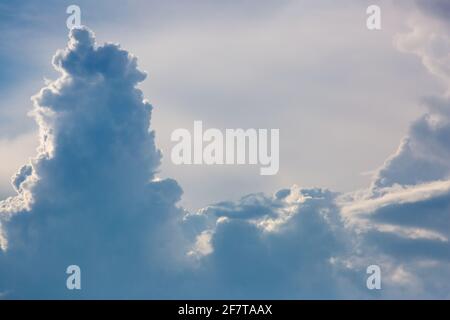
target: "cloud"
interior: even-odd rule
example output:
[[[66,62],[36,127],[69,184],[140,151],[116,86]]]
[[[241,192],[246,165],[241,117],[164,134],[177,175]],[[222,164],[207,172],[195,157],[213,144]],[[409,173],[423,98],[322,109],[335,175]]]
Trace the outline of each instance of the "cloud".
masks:
[[[448,1],[444,0],[416,0],[416,2],[418,6],[424,13],[429,14],[434,17],[437,17],[443,20],[441,21],[444,22],[449,23],[450,13],[450,4]]]
[[[358,286],[350,281],[346,269],[340,270],[333,262],[336,256],[350,253],[352,247],[334,201],[336,194],[326,190],[316,189],[301,189],[293,186],[288,192],[284,190],[271,197],[255,194],[244,197],[236,203],[227,202],[207,207],[201,213],[207,219],[212,216],[216,217],[215,223],[208,231],[208,243],[211,248],[202,259],[202,268],[205,269],[208,281],[215,290],[211,297],[240,298],[334,298],[338,297],[345,293],[350,296],[358,291]],[[197,245],[195,249],[202,253],[202,246]]]
[[[0,153],[2,156],[2,164],[0,168],[0,179],[9,182],[11,177],[11,173],[17,170],[17,163],[22,163],[28,159],[32,154],[28,154],[27,150],[32,150],[36,148],[37,144],[37,137],[35,133],[25,133],[27,134],[22,134],[10,139],[0,139]],[[9,193],[14,190],[9,186],[7,188],[0,184],[0,195],[5,195]]]
[[[182,211],[175,206],[181,195],[181,189],[174,180],[155,180],[161,156],[154,143],[154,132],[148,130],[152,106],[143,99],[142,93],[135,85],[146,77],[137,69],[136,58],[115,44],[96,46],[92,33],[86,29],[72,29],[68,47],[55,55],[53,64],[61,74],[60,78],[50,83],[35,96],[33,114],[39,126],[40,143],[37,155],[14,176],[13,184],[18,194],[0,202],[0,214],[3,232],[1,244],[6,251],[0,253],[0,287],[8,288],[11,297],[59,297],[69,294],[64,284],[65,268],[71,264],[79,264],[90,283],[83,291],[84,297],[132,296],[150,289],[135,285],[143,278],[148,278],[154,295],[161,289],[160,296],[164,296],[163,274],[183,258],[183,242],[178,244],[177,220],[182,218]]]
[[[381,266],[383,273],[383,298],[432,298],[447,299],[449,290],[448,284],[450,260],[450,180],[420,184],[413,186],[394,186],[380,191],[382,195],[374,197],[370,192],[368,196],[341,202],[341,210],[346,222],[352,225],[357,234],[357,247],[361,250],[360,254],[343,257],[343,261],[357,266],[367,264],[370,260]]]
[[[379,171],[373,185],[374,189],[391,186],[397,184],[410,185],[448,178],[450,171],[450,164],[448,160],[450,156],[450,100],[443,98],[427,99],[428,107],[428,112],[413,123],[409,129],[409,133],[403,140],[396,154],[389,158],[384,165]]]
[[[439,19],[435,19],[436,16],[449,15],[449,6],[442,1],[435,1],[417,1],[419,10],[409,18],[410,31],[396,36],[393,42],[399,50],[410,54],[414,54],[420,58],[422,63],[428,71],[442,81],[445,92],[440,96],[427,97],[423,101],[427,108],[427,112],[412,124],[407,135],[403,140],[396,154],[389,158],[379,171],[373,185],[374,189],[386,187],[396,184],[410,185],[449,178],[450,163],[448,160],[450,156],[450,40],[448,32],[448,26]],[[431,17],[426,14],[432,12]]]
[[[395,36],[394,43],[400,51],[417,55],[426,69],[443,83],[444,93],[439,96],[427,97],[422,100],[428,111],[411,124],[396,153],[387,159],[375,176],[370,189],[342,196],[338,201],[345,221],[358,231],[358,245],[364,252],[357,260],[355,256],[347,258],[355,264],[372,260],[382,264],[385,276],[384,298],[448,298],[449,287],[443,279],[449,279],[450,225],[450,162],[450,100],[448,95],[450,87],[449,51],[450,43],[446,22],[440,18],[448,13],[447,5],[440,1],[418,1],[418,10],[409,20],[410,32]]]
[[[271,197],[255,194],[249,195],[236,202],[224,202],[207,207],[192,217],[196,219],[204,218],[202,228],[207,229],[199,235],[190,254],[201,260],[200,270],[211,287],[209,296],[215,298],[227,298],[294,299],[317,298],[333,299],[340,298],[448,298],[448,286],[441,282],[449,277],[450,227],[450,181],[435,181],[430,183],[413,186],[399,186],[384,188],[376,198],[368,189],[360,194],[339,194],[320,189],[303,189],[296,187],[281,190]],[[383,277],[383,290],[379,292],[368,291],[365,286],[366,268],[372,264],[380,265]]]
[[[419,1],[419,12],[409,18],[409,32],[399,34],[394,38],[394,43],[400,51],[412,53],[418,56],[421,60],[424,66],[433,74],[442,80],[445,83],[447,91],[450,87],[450,38],[448,32],[448,19],[437,19],[435,17],[450,16],[450,9],[448,3],[444,5],[442,1],[430,1],[426,3],[423,1]],[[431,17],[427,15],[431,11]],[[420,10],[420,8],[425,8],[425,10]]]

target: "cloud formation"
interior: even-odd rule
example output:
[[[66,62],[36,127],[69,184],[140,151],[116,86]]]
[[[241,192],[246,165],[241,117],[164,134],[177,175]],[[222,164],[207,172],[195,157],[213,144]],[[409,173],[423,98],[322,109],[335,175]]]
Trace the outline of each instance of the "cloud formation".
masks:
[[[450,99],[435,97],[426,99],[428,112],[413,123],[409,130],[409,134],[403,139],[397,152],[387,160],[385,164],[379,171],[373,185],[374,189],[393,186],[395,184],[410,185],[449,178],[450,170],[450,163],[448,160],[450,156]]]
[[[355,295],[364,287],[352,282],[349,270],[336,264],[338,257],[349,254],[352,250],[351,238],[342,221],[337,207],[334,203],[336,194],[326,190],[316,189],[302,189],[295,187],[279,191],[272,197],[256,194],[246,196],[236,203],[227,202],[207,207],[197,214],[206,218],[215,217],[215,223],[208,226],[206,237],[203,233],[195,248],[200,255],[204,254],[202,268],[207,269],[208,281],[219,291],[211,297],[239,298],[258,298],[262,299],[273,298],[295,299],[304,298],[334,298],[345,295]],[[211,249],[203,253],[204,241],[208,243]]]
[[[0,202],[0,290],[6,298],[324,298],[432,297],[447,298],[450,287],[444,279],[449,279],[450,196],[449,169],[450,134],[449,101],[446,95],[427,99],[428,113],[413,123],[397,152],[380,168],[370,188],[342,195],[325,189],[295,187],[280,190],[273,195],[250,194],[235,202],[225,201],[211,205],[195,213],[189,213],[176,205],[183,192],[175,180],[156,178],[162,155],[155,146],[154,132],[149,129],[152,108],[136,85],[145,79],[145,73],[139,71],[135,57],[115,44],[96,45],[93,33],[86,28],[71,30],[68,46],[54,56],[53,65],[61,74],[57,80],[51,82],[35,96],[33,114],[39,126],[40,142],[37,156],[17,172],[12,183],[18,195]],[[397,39],[398,48],[418,55],[427,69],[448,84],[447,59],[427,31],[414,31]],[[383,273],[382,292],[369,291],[365,286],[366,266],[380,264]],[[72,264],[81,266],[83,290],[74,292],[65,289],[66,267]],[[436,24],[437,32],[445,37],[446,33]]]
[[[412,298],[448,298],[449,286],[441,280],[449,278],[450,196],[449,156],[450,146],[450,104],[447,93],[440,96],[426,98],[427,113],[413,123],[398,149],[377,172],[370,188],[346,194],[337,194],[321,190],[282,190],[273,197],[250,195],[235,203],[224,202],[207,208],[200,213],[219,217],[215,225],[199,238],[199,254],[203,253],[216,271],[231,284],[223,289],[229,296],[284,297],[303,298],[307,297]],[[446,91],[450,88],[448,74],[448,32],[441,20],[442,12],[431,10],[440,19],[423,15],[420,10],[413,20],[411,32],[400,35],[395,39],[396,46],[403,52],[416,54],[430,73],[441,80]],[[383,271],[383,290],[379,293],[365,290],[365,269],[371,264],[378,264]],[[438,1],[428,4],[429,9],[436,9],[442,5]],[[238,257],[231,265],[231,257]]]
[[[135,85],[145,78],[145,74],[137,69],[136,58],[112,43],[96,47],[93,34],[86,29],[72,29],[67,49],[58,52],[53,59],[54,66],[61,73],[61,77],[47,85],[34,98],[33,114],[39,126],[40,142],[37,156],[19,170],[13,179],[13,185],[18,194],[1,202],[0,207],[3,235],[0,243],[5,251],[0,254],[0,287],[6,287],[13,297],[43,297],[64,295],[65,290],[61,285],[66,267],[71,264],[79,264],[92,286],[83,291],[86,295],[105,296],[111,295],[120,297],[121,293],[133,296],[133,286],[142,277],[149,277],[153,273],[163,273],[167,270],[154,271],[163,266],[168,270],[175,252],[183,250],[182,245],[177,243],[177,221],[182,211],[174,206],[182,194],[181,189],[174,180],[157,180],[155,175],[162,156],[154,144],[154,133],[148,130],[152,106],[143,99],[142,93]],[[159,266],[154,265],[153,261],[159,261]],[[142,286],[137,286],[136,291],[142,290]]]

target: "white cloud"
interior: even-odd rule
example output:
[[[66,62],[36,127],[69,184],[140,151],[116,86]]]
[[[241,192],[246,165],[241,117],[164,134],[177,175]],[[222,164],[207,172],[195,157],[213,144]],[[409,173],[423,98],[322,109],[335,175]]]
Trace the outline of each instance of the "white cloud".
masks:
[[[182,236],[177,221],[182,215],[182,211],[174,206],[181,196],[181,190],[174,180],[154,179],[161,156],[154,143],[154,133],[148,130],[152,106],[143,100],[142,92],[134,86],[146,76],[137,69],[135,58],[114,44],[95,46],[92,34],[85,29],[72,29],[68,48],[54,56],[54,65],[61,73],[61,77],[50,83],[35,96],[33,114],[39,126],[40,143],[37,154],[15,177],[13,182],[18,194],[0,202],[0,217],[8,244],[4,239],[1,246],[9,248],[0,255],[0,286],[8,288],[11,296],[48,297],[68,294],[64,288],[58,285],[60,268],[74,259],[87,273],[102,275],[92,279],[92,290],[87,290],[87,296],[109,295],[119,297],[123,294],[138,295],[144,288],[135,286],[131,280],[136,273],[153,279],[154,295],[164,286],[162,273],[177,269],[175,261],[181,262],[188,247],[177,238]],[[10,275],[18,267],[16,261],[29,261],[19,277]],[[28,279],[35,276],[35,268],[40,270],[40,277],[31,284]],[[114,283],[110,280],[113,274],[120,275]],[[41,289],[50,286],[48,292]],[[151,261],[159,261],[157,266]]]

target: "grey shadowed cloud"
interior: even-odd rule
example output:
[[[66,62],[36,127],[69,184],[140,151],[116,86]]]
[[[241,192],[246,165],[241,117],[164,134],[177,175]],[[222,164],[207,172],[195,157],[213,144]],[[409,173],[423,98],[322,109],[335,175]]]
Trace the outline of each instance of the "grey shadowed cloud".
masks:
[[[442,19],[442,21],[448,23],[450,18],[450,2],[446,0],[416,0],[416,2],[419,8],[424,12],[438,18]]]

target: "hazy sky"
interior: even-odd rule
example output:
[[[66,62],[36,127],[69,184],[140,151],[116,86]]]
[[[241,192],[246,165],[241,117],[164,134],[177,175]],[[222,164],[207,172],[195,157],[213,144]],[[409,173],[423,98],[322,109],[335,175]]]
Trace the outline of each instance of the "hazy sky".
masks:
[[[139,57],[139,66],[150,75],[141,85],[146,98],[155,106],[153,127],[156,131],[156,143],[164,154],[160,176],[177,178],[184,189],[183,204],[193,210],[223,199],[236,199],[243,194],[258,191],[271,193],[279,188],[293,184],[328,187],[340,191],[348,191],[369,185],[370,174],[381,165],[386,157],[394,152],[401,137],[405,135],[410,122],[423,112],[420,99],[440,89],[439,84],[425,71],[417,57],[399,52],[393,45],[393,35],[405,30],[410,9],[407,3],[394,5],[388,1],[383,2],[382,31],[369,31],[366,27],[366,1],[237,1],[147,2],[131,1],[126,6],[119,1],[99,2],[81,1],[82,23],[95,30],[99,44],[105,41],[119,43]],[[68,34],[65,26],[67,1],[50,1],[40,4],[30,1],[19,1],[15,4],[2,4],[2,27],[0,57],[2,68],[0,92],[1,136],[0,150],[5,150],[2,161],[0,190],[2,195],[11,194],[10,177],[25,159],[33,154],[36,145],[35,126],[25,113],[32,107],[28,98],[42,87],[43,77],[56,78],[49,60],[55,50],[63,45]],[[170,151],[174,143],[170,141],[170,133],[177,128],[192,128],[194,120],[202,120],[205,127],[224,128],[280,128],[280,170],[277,176],[258,176],[258,166],[174,166],[170,160]]]

